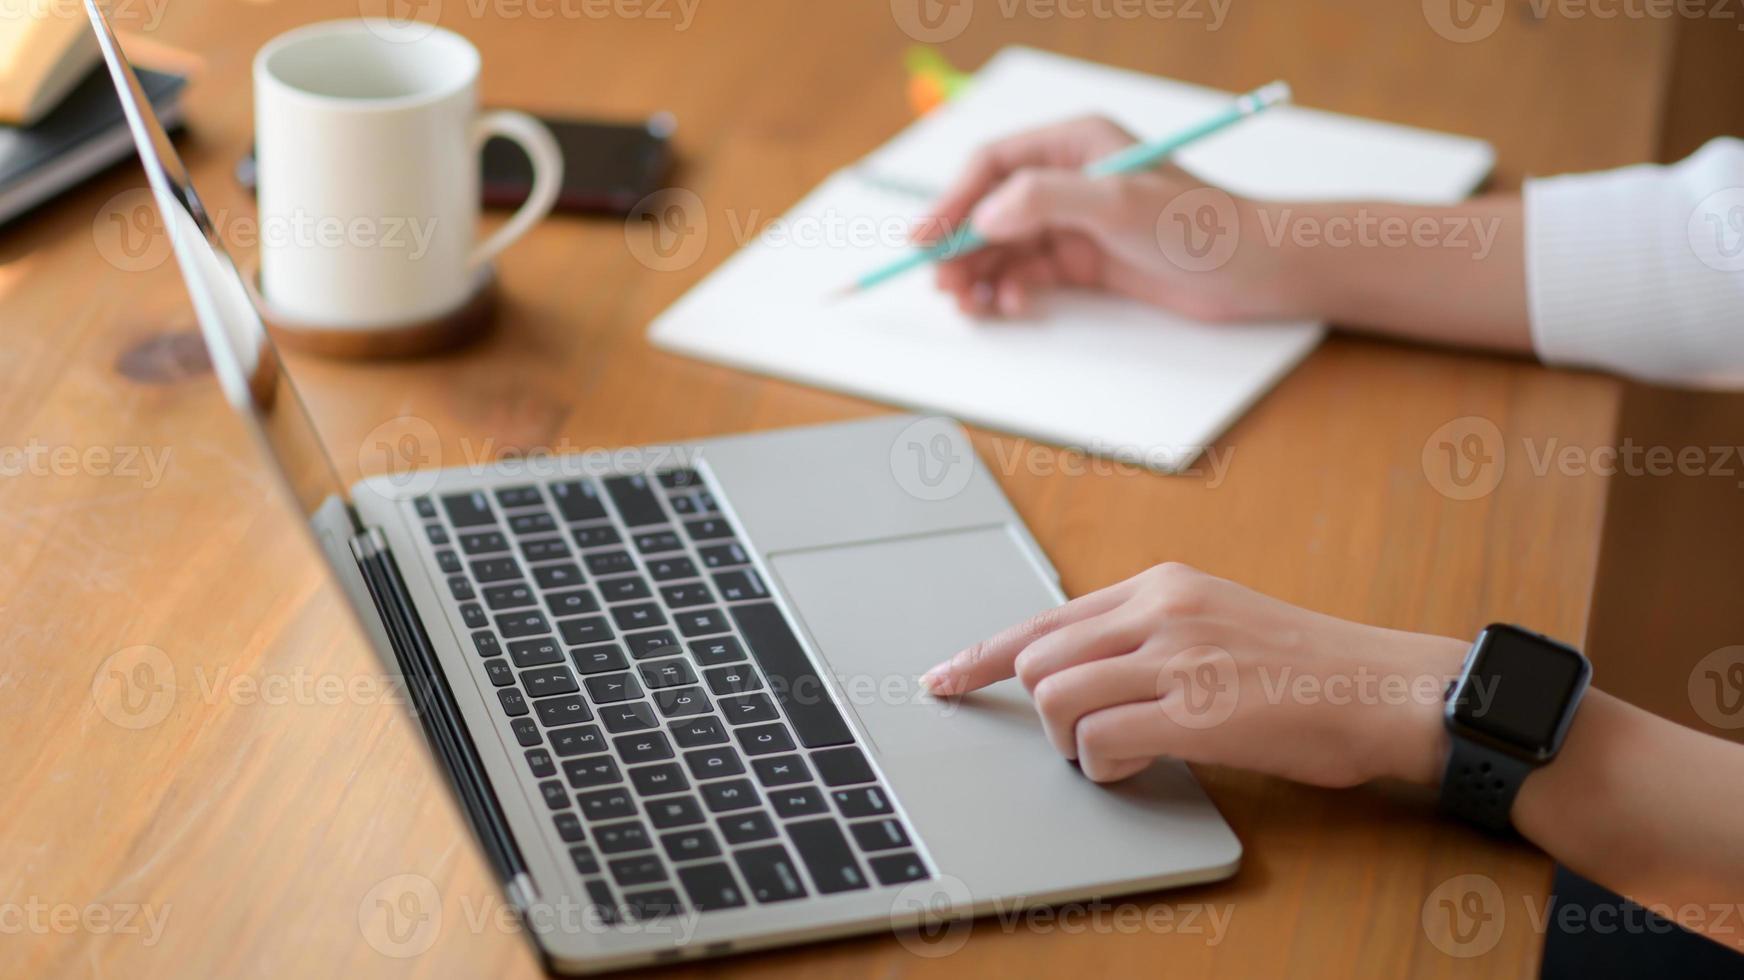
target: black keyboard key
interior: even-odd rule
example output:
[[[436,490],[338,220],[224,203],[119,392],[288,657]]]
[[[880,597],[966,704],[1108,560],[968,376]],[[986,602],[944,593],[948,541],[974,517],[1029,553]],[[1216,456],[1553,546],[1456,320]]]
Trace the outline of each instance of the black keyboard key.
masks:
[[[489,625],[489,617],[477,602],[467,602],[460,605],[460,611],[464,624],[470,629],[481,629]]]
[[[614,881],[621,887],[651,884],[666,880],[667,876],[664,866],[657,855],[644,855],[635,857],[612,859],[607,863]],[[626,904],[630,903],[630,896],[626,895]]]
[[[533,775],[537,778],[545,778],[555,775],[556,771],[555,762],[549,751],[541,747],[532,749],[526,752],[526,759]]]
[[[626,525],[632,527],[666,522],[665,514],[645,475],[607,477],[605,481],[606,489]]]
[[[698,679],[690,666],[683,658],[669,658],[639,663],[637,669],[645,685],[651,689],[655,689],[695,683]]]
[[[657,630],[648,632],[626,635],[624,639],[629,647],[632,656],[639,660],[682,652],[677,637],[669,630]]]
[[[750,892],[759,902],[768,903],[797,899],[807,895],[798,871],[784,846],[776,844],[737,851],[734,856]]]
[[[608,603],[615,603],[645,599],[651,597],[651,591],[646,581],[639,576],[633,575],[625,577],[607,579],[599,582],[598,587]]]
[[[595,828],[595,840],[599,850],[605,853],[619,853],[644,849],[653,846],[645,826],[638,821],[627,821],[620,823],[602,825]]]
[[[614,640],[614,633],[606,619],[601,616],[584,617],[560,620],[557,628],[565,643],[571,646],[582,646]]]
[[[685,914],[685,907],[676,892],[668,887],[638,892],[624,895],[625,914],[632,919],[645,922],[662,920],[670,916],[679,916]]]
[[[446,574],[460,573],[464,567],[458,555],[452,549],[441,549],[436,552],[437,563],[441,571]]]
[[[647,561],[648,572],[658,581],[665,581],[695,577],[698,573],[695,564],[690,558],[683,556],[665,556]]]
[[[760,678],[745,664],[712,668],[703,673],[711,692],[718,696],[747,693],[758,690],[763,686]]]
[[[563,659],[562,647],[554,640],[548,637],[526,640],[517,640],[509,644],[510,657],[516,666],[522,668],[533,667],[561,663]]]
[[[461,548],[468,556],[508,551],[510,547],[505,536],[496,530],[463,533],[459,537]]]
[[[553,749],[558,756],[566,758],[596,754],[606,751],[607,745],[597,725],[582,724],[554,729],[549,734]]]
[[[752,766],[760,782],[766,787],[774,788],[809,781],[810,775],[802,759],[796,755],[785,755],[759,758],[752,760]]]
[[[432,545],[440,546],[450,544],[450,538],[446,528],[438,523],[429,523],[425,527],[428,539]]]
[[[588,879],[584,884],[591,904],[603,922],[612,923],[619,919],[618,910],[610,888],[604,879]]]
[[[617,733],[649,729],[657,726],[652,708],[645,702],[639,701],[627,704],[614,704],[602,706],[598,710],[599,717],[609,732]]]
[[[575,522],[604,519],[607,515],[596,485],[590,481],[581,480],[553,485],[550,489],[559,511],[567,522]]]
[[[630,765],[673,759],[674,755],[672,748],[664,733],[657,731],[620,736],[613,739],[613,745],[620,759]]]
[[[607,524],[593,526],[572,528],[571,533],[577,547],[584,550],[611,546],[621,543],[622,537],[614,526]]]
[[[571,553],[567,544],[559,537],[546,538],[521,541],[522,552],[529,562],[550,561],[569,557]]]
[[[680,609],[692,606],[709,604],[714,601],[708,587],[700,582],[692,582],[661,587],[661,595],[667,606],[674,609]]]
[[[811,761],[823,782],[830,787],[849,785],[874,781],[876,777],[862,751],[853,745],[811,753]]]
[[[719,719],[714,717],[702,717],[673,723],[669,727],[678,746],[688,748],[726,743],[727,739],[726,730]]]
[[[684,687],[657,690],[652,693],[652,697],[661,715],[667,718],[678,718],[704,714],[710,710],[709,700],[700,687]]]
[[[737,845],[776,837],[775,826],[767,813],[760,810],[743,813],[737,813],[729,817],[721,818],[719,822],[722,834],[730,844]]]
[[[736,725],[774,721],[779,717],[773,702],[766,693],[754,693],[746,695],[722,698],[718,702],[722,713],[729,724]]]
[[[706,784],[701,787],[701,792],[710,811],[714,813],[730,812],[755,806],[758,801],[756,789],[748,779],[735,779],[722,782]]]
[[[535,712],[541,724],[548,728],[552,728],[585,722],[592,720],[592,713],[584,701],[576,695],[544,699],[534,704]]]
[[[630,782],[642,796],[656,796],[669,793],[680,792],[689,788],[689,782],[682,769],[677,763],[662,763],[629,770]]]
[[[884,819],[854,824],[850,826],[850,831],[859,847],[864,851],[878,851],[910,846],[910,841],[902,825],[896,819],[886,818]]]
[[[542,503],[542,498],[537,488],[529,485],[499,488],[495,493],[498,504],[505,509],[513,509],[534,506]]]
[[[467,527],[491,523],[495,520],[487,500],[483,492],[443,496],[442,502],[451,523],[458,527]]]
[[[683,542],[676,533],[667,528],[656,531],[645,532],[635,535],[634,542],[638,552],[644,555],[682,550]]]
[[[482,630],[471,634],[472,640],[476,650],[480,657],[487,658],[498,656],[503,652],[500,642],[494,633],[488,630]]]
[[[694,796],[686,795],[662,798],[648,803],[649,818],[657,829],[667,829],[701,823],[705,820],[701,807]]]
[[[819,890],[827,894],[866,888],[870,886],[839,826],[833,819],[825,818],[787,824],[789,835]]]
[[[585,580],[580,568],[571,561],[556,564],[537,566],[533,569],[534,580],[542,590],[566,589],[581,585]]]
[[[518,536],[531,536],[550,533],[557,529],[557,524],[549,512],[540,511],[528,513],[512,515],[509,520],[510,529]]]
[[[658,480],[661,486],[670,490],[680,489],[702,485],[702,478],[693,468],[683,467],[658,472]]]
[[[733,532],[731,528],[723,518],[705,518],[705,519],[689,521],[684,525],[689,536],[696,541],[702,541],[713,540],[732,536]]]
[[[565,764],[564,769],[572,785],[578,789],[601,787],[621,782],[622,777],[615,761],[605,755],[584,760],[574,761]]]
[[[692,903],[700,911],[705,911],[742,907],[746,901],[729,866],[725,862],[679,868],[676,873]]]
[[[590,847],[578,845],[570,848],[570,855],[577,872],[586,875],[597,874],[601,871],[596,856]]]
[[[794,742],[784,726],[778,723],[746,727],[738,729],[734,732],[735,737],[746,755],[756,756],[789,751],[795,748]]]
[[[719,573],[713,576],[716,586],[725,602],[732,602],[768,598],[770,594],[759,574],[754,569],[746,568]]]
[[[665,625],[667,621],[664,612],[655,603],[637,603],[611,607],[612,618],[620,630],[627,631],[645,629]]]
[[[560,810],[568,805],[568,795],[561,782],[556,780],[550,780],[539,784],[540,792],[548,807],[553,810]]]
[[[697,494],[676,494],[668,497],[668,503],[672,509],[681,519],[698,515],[701,511]]]
[[[852,734],[840,712],[830,699],[827,689],[777,607],[772,602],[733,606],[732,611],[753,657],[757,660],[794,729],[798,741],[808,748],[852,744]]]
[[[574,813],[565,811],[554,816],[554,823],[561,839],[569,843],[575,843],[585,840],[585,831],[580,820]]]
[[[745,769],[736,751],[724,745],[687,751],[684,755],[685,763],[694,778],[700,781],[714,778],[744,774]]]
[[[634,559],[625,551],[613,551],[584,556],[584,561],[590,574],[597,578],[628,573],[636,570]]]
[[[487,676],[494,687],[503,687],[514,683],[514,671],[506,661],[500,660],[486,661],[485,668]]]
[[[457,601],[467,601],[476,598],[470,580],[463,575],[455,575],[448,578],[447,583],[452,597]]]
[[[713,833],[705,827],[679,831],[661,835],[660,841],[668,856],[672,861],[677,862],[720,856],[721,849]]]
[[[899,854],[870,857],[869,862],[873,873],[881,885],[894,885],[924,879],[928,876],[924,865],[915,853],[903,853]]]
[[[519,690],[512,688],[506,687],[498,691],[499,700],[504,711],[509,717],[518,717],[528,714],[530,710],[526,700]]]
[[[839,811],[848,819],[892,813],[892,809],[881,787],[877,786],[868,786],[851,789],[832,791],[832,796]]]
[[[746,655],[737,638],[730,636],[691,641],[688,646],[692,656],[701,666],[708,666],[746,660]]]
[[[580,615],[599,611],[600,603],[588,589],[574,589],[566,591],[546,593],[546,602],[553,615],[559,618]]]
[[[586,793],[578,794],[577,801],[583,813],[590,822],[597,822],[634,817],[637,811],[633,796],[627,788],[619,787]]]
[[[530,611],[502,614],[496,617],[497,628],[504,637],[513,638],[550,633],[550,626],[544,614],[535,610]]]
[[[687,637],[726,632],[728,628],[725,618],[719,608],[708,608],[675,613],[674,618],[680,633]]]
[[[518,608],[537,604],[532,588],[521,582],[513,583],[485,588],[483,593],[486,605],[494,611]]]
[[[531,747],[541,745],[542,739],[538,727],[530,718],[524,717],[511,719],[511,729],[518,743],[523,747]]]
[[[628,673],[607,674],[587,677],[585,682],[590,698],[596,705],[607,704],[639,698],[643,692],[634,677]]]
[[[615,644],[604,644],[578,648],[571,651],[571,656],[580,672],[584,674],[591,674],[623,669],[629,665],[621,647]]]
[[[828,805],[821,791],[813,786],[801,786],[774,790],[769,793],[771,801],[778,816],[786,819],[828,812]]]
[[[437,517],[437,512],[434,503],[428,496],[417,498],[414,502],[415,510],[419,517],[426,519],[431,519]]]
[[[714,569],[746,564],[750,562],[749,555],[740,544],[733,542],[708,546],[699,548],[698,553],[706,567]]]
[[[579,690],[574,675],[566,666],[536,668],[524,671],[520,675],[522,683],[529,697],[536,698],[574,693]]]

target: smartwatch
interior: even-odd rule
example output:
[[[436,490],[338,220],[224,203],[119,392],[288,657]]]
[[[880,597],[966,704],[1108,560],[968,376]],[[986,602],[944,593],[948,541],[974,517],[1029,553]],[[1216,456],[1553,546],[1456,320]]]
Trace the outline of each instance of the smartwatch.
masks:
[[[1439,800],[1444,811],[1497,834],[1509,830],[1511,805],[1522,783],[1533,770],[1550,762],[1560,749],[1591,678],[1591,663],[1576,649],[1513,625],[1491,624],[1481,632],[1466,655],[1460,676],[1449,688],[1443,717],[1452,741]]]

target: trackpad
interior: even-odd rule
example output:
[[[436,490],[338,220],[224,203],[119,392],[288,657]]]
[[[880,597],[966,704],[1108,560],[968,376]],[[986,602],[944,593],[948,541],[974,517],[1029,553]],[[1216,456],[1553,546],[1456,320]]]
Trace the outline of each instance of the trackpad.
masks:
[[[768,563],[836,680],[846,705],[855,713],[882,755],[996,744],[1018,753],[1047,748],[1029,696],[1016,681],[1002,682],[961,702],[937,700],[921,690],[917,678],[935,664],[966,646],[1059,602],[1057,591],[1005,525],[773,555]]]

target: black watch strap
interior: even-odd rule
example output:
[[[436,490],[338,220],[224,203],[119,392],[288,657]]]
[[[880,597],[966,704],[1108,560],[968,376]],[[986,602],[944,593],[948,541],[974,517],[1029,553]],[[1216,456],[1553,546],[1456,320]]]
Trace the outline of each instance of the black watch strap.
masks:
[[[1526,777],[1536,768],[1534,764],[1454,734],[1440,795],[1441,807],[1450,814],[1495,833],[1503,833],[1511,828],[1510,814],[1513,801]]]

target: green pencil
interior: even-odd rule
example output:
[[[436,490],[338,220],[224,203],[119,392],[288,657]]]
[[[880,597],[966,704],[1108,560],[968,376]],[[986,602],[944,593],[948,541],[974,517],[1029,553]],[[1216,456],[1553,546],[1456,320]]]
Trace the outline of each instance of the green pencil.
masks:
[[[1137,144],[1085,166],[1084,173],[1092,178],[1147,170],[1188,145],[1275,105],[1289,101],[1291,92],[1287,82],[1277,81],[1236,98],[1222,113],[1157,141]],[[946,261],[977,250],[988,243],[966,223],[941,241],[867,273],[839,291],[837,295],[850,295],[867,290],[917,267],[939,261]]]

